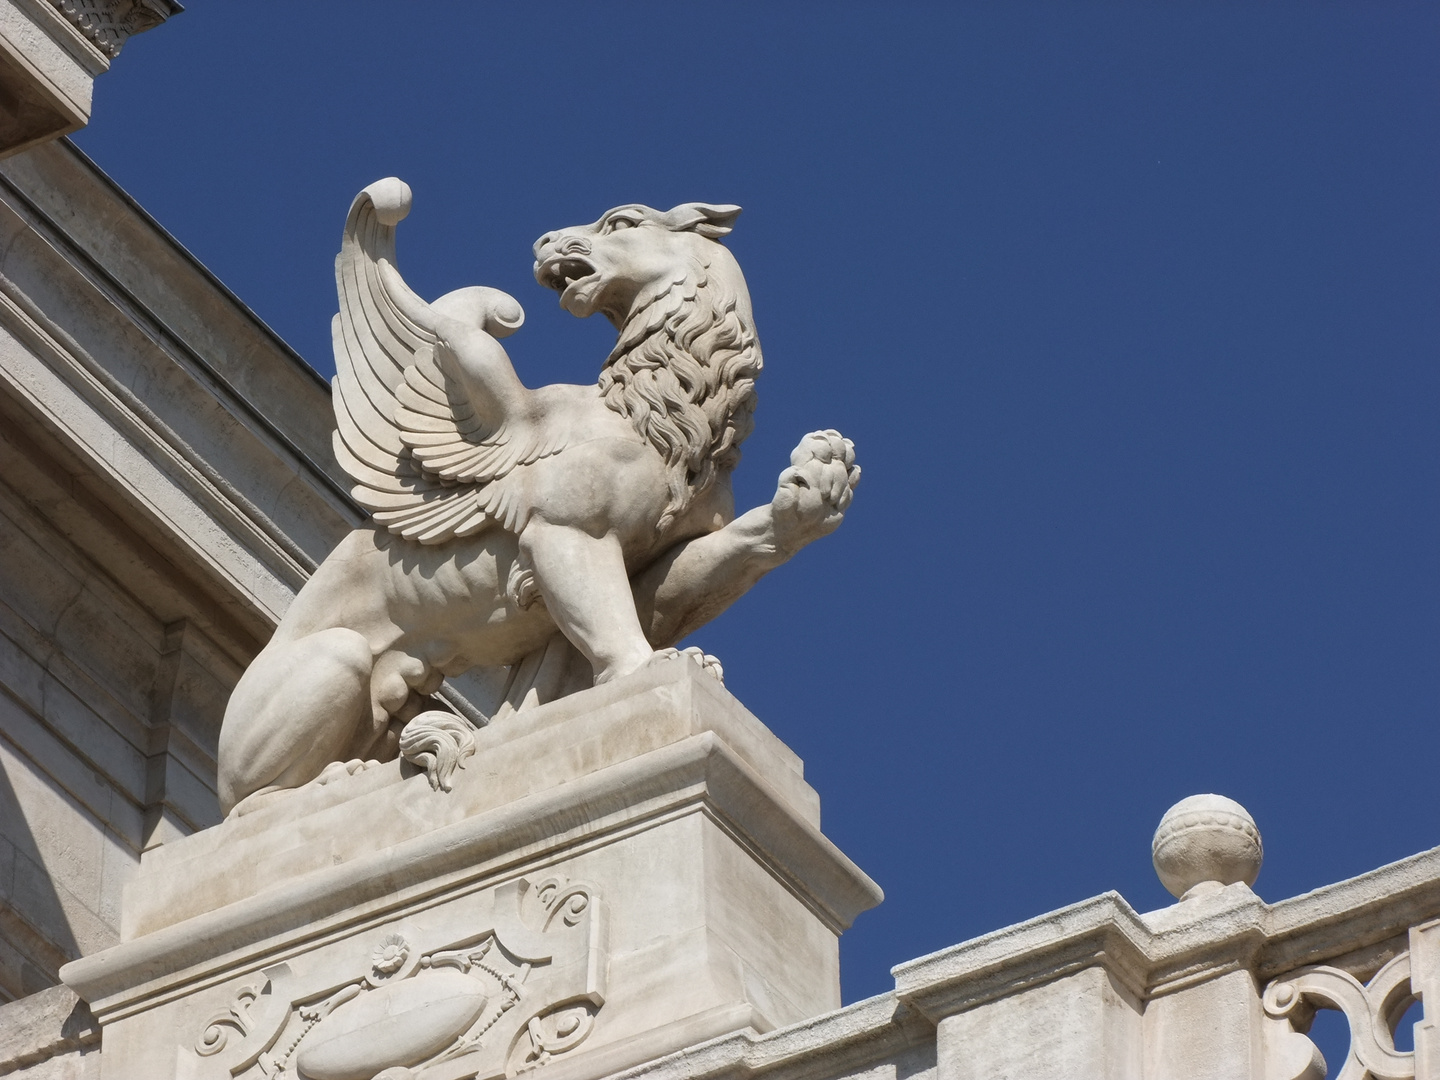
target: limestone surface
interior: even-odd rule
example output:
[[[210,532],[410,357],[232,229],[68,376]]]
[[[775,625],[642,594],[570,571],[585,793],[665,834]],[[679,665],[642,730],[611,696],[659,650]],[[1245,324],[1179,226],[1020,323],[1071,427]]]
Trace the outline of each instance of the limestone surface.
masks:
[[[516,715],[474,733],[475,753],[453,770],[450,792],[432,785],[421,768],[399,760],[283,793],[215,827],[151,850],[125,896],[121,944],[66,966],[62,976],[93,1009],[102,1027],[105,1075],[163,1080],[369,1079],[393,1068],[422,1080],[500,1079],[543,1066],[558,1076],[598,1077],[736,1030],[767,1031],[839,1008],[838,935],[882,897],[878,888],[820,833],[818,800],[795,756],[696,663],[671,661]]]

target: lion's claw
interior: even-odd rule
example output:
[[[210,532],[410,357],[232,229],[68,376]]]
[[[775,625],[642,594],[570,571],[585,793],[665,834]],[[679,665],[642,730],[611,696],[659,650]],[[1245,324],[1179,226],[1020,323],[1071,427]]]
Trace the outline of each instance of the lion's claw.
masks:
[[[357,758],[328,764],[316,778],[314,784],[323,785],[346,776],[353,775],[370,768],[379,766],[381,762],[375,759],[363,760]]]
[[[838,459],[848,469],[854,465],[855,455],[853,442],[845,438],[835,429],[826,429],[808,433],[792,452],[790,458],[792,466],[799,467],[815,459],[825,464]]]
[[[663,659],[676,659],[687,658],[724,685],[723,668],[719,660],[714,656],[703,652],[700,648],[692,646],[682,650],[674,648],[666,648],[657,651],[656,657]]]

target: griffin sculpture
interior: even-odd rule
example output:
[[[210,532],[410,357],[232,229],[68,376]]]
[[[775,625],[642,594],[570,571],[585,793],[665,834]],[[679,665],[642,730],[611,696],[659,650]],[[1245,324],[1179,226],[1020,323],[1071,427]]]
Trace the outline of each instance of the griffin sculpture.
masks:
[[[852,444],[833,431],[811,433],[795,449],[771,502],[735,518],[730,476],[751,426],[761,355],[742,272],[720,239],[729,232],[740,208],[687,203],[664,213],[634,204],[610,210],[593,224],[546,233],[535,245],[535,276],[575,316],[606,315],[619,334],[596,385],[523,386],[499,341],[524,319],[519,303],[497,290],[472,286],[426,303],[406,286],[395,267],[394,230],[410,209],[410,188],[393,177],[368,186],[352,204],[336,265],[340,309],[333,322],[335,454],[374,523],[345,537],[300,591],[270,641],[240,679],[226,709],[219,745],[219,791],[226,815],[267,795],[404,753],[442,786],[468,740],[468,723],[432,708],[441,681],[475,666],[511,667],[504,712],[678,658],[673,644],[721,612],[768,571],[840,523],[859,477]],[[686,650],[718,676],[714,659]]]

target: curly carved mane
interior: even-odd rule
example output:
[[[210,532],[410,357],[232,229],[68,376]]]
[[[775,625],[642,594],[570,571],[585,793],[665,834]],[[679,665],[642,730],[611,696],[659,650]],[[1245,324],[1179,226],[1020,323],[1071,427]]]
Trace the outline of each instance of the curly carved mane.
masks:
[[[670,499],[657,528],[664,529],[714,483],[721,470],[731,471],[740,459],[740,444],[753,428],[753,413],[757,400],[753,383],[764,365],[742,281],[730,282],[722,266],[714,273],[710,262],[691,258],[689,272],[639,306],[626,321],[600,375],[598,387],[608,407],[626,417],[667,461]]]

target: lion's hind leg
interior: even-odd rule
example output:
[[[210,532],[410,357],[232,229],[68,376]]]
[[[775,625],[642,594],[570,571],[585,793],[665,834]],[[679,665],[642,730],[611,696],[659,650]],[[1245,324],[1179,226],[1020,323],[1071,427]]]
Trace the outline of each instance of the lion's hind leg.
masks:
[[[328,764],[342,759],[361,727],[371,724],[370,681],[374,658],[364,636],[344,628],[332,628],[292,641],[271,641],[241,677],[227,707],[219,740],[218,775],[221,810],[227,817],[240,801],[263,790],[298,787],[318,777]]]

